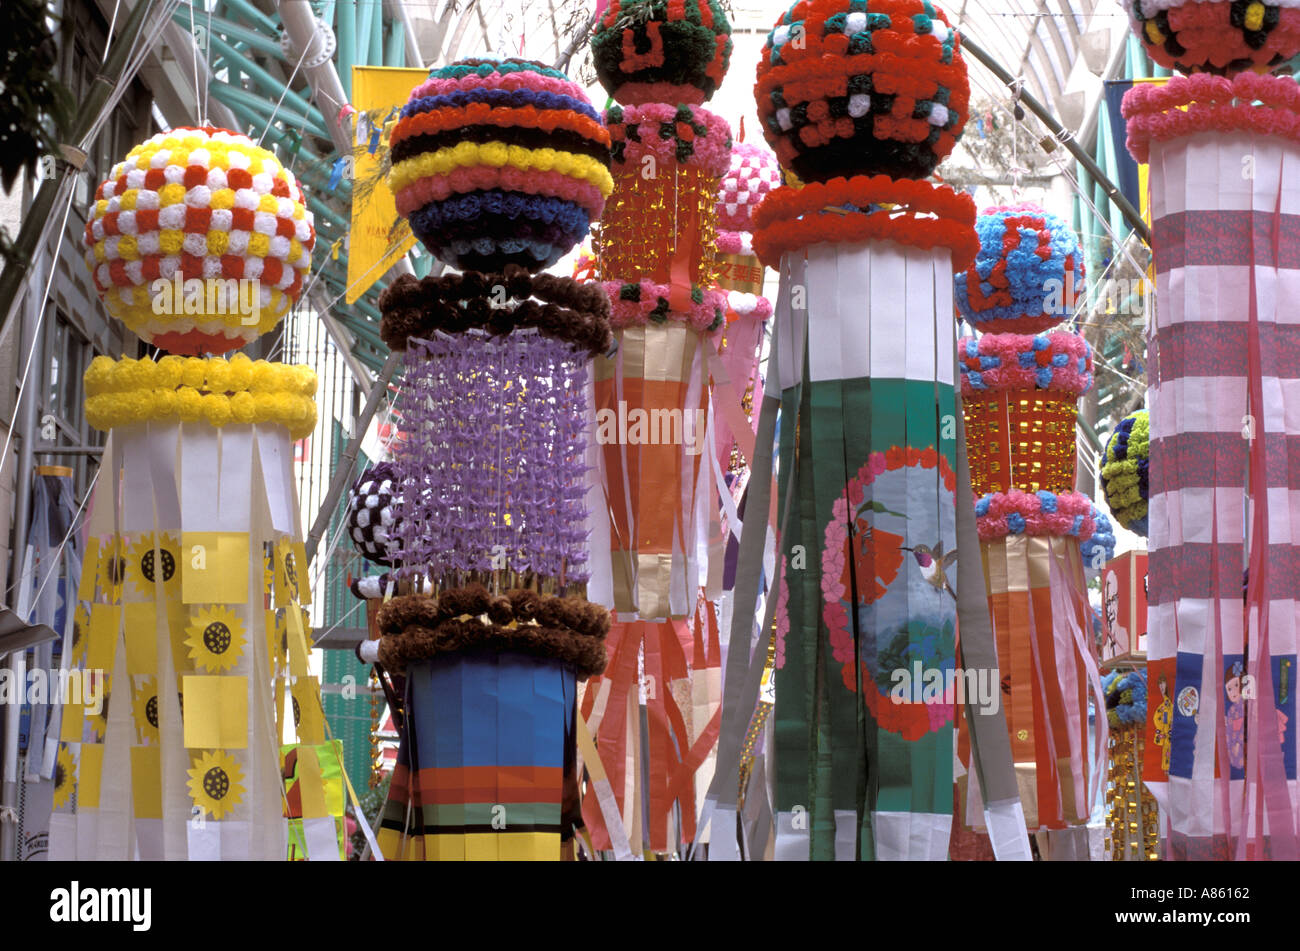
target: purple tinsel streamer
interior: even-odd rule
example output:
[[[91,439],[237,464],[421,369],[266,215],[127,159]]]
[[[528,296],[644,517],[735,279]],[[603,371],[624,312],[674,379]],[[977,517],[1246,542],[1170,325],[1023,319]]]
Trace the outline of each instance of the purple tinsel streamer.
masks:
[[[406,359],[403,405],[405,441],[394,462],[401,476],[399,578],[419,573],[435,581],[458,585],[466,572],[488,572],[498,568],[581,584],[588,579],[585,485],[587,355],[567,343],[524,330],[500,337],[472,331],[452,336],[437,331],[430,340],[411,340]]]

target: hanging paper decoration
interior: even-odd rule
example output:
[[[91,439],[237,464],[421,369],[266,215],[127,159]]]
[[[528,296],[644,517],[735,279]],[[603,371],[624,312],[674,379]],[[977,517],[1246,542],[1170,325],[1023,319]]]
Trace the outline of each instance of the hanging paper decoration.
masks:
[[[581,819],[576,751],[576,683],[605,669],[608,610],[587,602],[586,489],[588,370],[592,355],[610,349],[609,303],[599,286],[534,272],[558,260],[583,238],[610,190],[608,136],[581,90],[556,71],[532,62],[469,60],[437,69],[415,90],[394,131],[393,185],[400,210],[429,249],[467,273],[393,282],[381,298],[383,339],[406,354],[402,442],[392,468],[393,519],[388,549],[400,593],[377,612],[380,639],[362,644],[362,656],[388,671],[400,689],[400,750],[378,837],[385,857],[424,860],[558,860]]]
[[[720,358],[727,375],[728,392],[715,393],[715,402],[736,398],[732,390],[739,391],[745,416],[752,416],[752,407],[762,402],[762,386],[757,374],[766,320],[772,314],[772,303],[763,295],[764,267],[752,248],[752,212],[772,189],[780,186],[780,169],[773,152],[745,143],[733,143],[730,169],[721,181],[716,208],[718,260],[716,284],[727,292],[727,325],[718,342]],[[731,428],[731,420],[737,418],[734,413],[721,413],[715,421],[717,450],[723,468],[735,474],[743,464]],[[743,484],[730,486],[737,498],[743,491]]]
[[[957,348],[975,512],[1011,742],[1027,829],[1062,829],[1087,822],[1100,778],[1100,746],[1088,756],[1088,683],[1101,694],[1081,547],[1096,531],[1093,501],[1075,491],[1076,400],[1093,386],[1093,354],[1083,336],[1061,330],[1038,334],[990,333],[960,340]],[[1018,291],[1019,306],[982,322],[991,331],[1038,323],[1053,317],[1051,296],[1030,292],[1036,281],[1057,279],[1040,271],[1043,253],[1022,253],[1026,245],[1044,250],[1070,241],[1053,233],[1067,226],[1059,220],[1015,223],[1015,218],[1034,215],[1034,209],[1015,208],[1013,218],[1001,208],[981,217],[982,254],[975,261],[997,260],[990,270]],[[957,278],[957,287],[971,291],[975,272]],[[972,788],[968,816],[980,815]]]
[[[953,694],[923,690],[922,679],[947,678],[956,657],[956,449],[952,271],[966,268],[977,251],[974,202],[944,186],[920,181],[954,146],[965,122],[969,88],[959,40],[943,13],[924,0],[801,0],[781,17],[764,46],[755,92],[766,137],[786,169],[808,184],[773,189],[755,213],[754,250],[782,273],[769,374],[781,388],[778,585],[775,700],[776,858],[781,859],[947,859],[952,809]],[[896,698],[900,670],[913,686]]]
[[[1151,699],[1143,777],[1170,820],[1166,859],[1296,859],[1296,765],[1295,671],[1300,535],[1287,495],[1298,485],[1294,455],[1287,450],[1300,433],[1289,392],[1294,376],[1293,301],[1300,287],[1289,235],[1300,207],[1290,183],[1300,174],[1299,101],[1294,80],[1244,71],[1230,78],[1206,76],[1175,77],[1158,90],[1137,86],[1124,97],[1131,153],[1150,164],[1156,309],[1151,331],[1154,377],[1149,393],[1150,503],[1147,667]],[[1300,39],[1288,38],[1285,26],[1299,11],[1285,6],[1265,48],[1288,58],[1300,52]]]
[[[678,105],[650,101],[609,108],[606,117],[612,140],[615,188],[595,242],[599,273],[610,300],[618,348],[616,356],[596,362],[596,400],[611,516],[616,609],[650,618],[684,617],[692,610],[696,585],[697,483],[709,467],[702,467],[707,405],[704,336],[724,327],[727,293],[716,288],[715,204],[719,180],[729,167],[730,129],[726,121],[695,104],[713,91],[710,86]],[[631,5],[645,13],[657,36],[665,4]],[[619,31],[616,4],[598,24],[596,36]],[[718,28],[728,31],[725,16],[714,7]],[[670,60],[679,53],[670,42],[662,55]]]
[[[977,220],[981,249],[972,271],[959,274],[956,280],[956,303],[961,316],[980,332],[1038,333],[1074,316],[1077,301],[1086,288],[1084,258],[1076,235],[1066,223],[1035,205],[1025,205],[987,209]]]
[[[308,669],[305,562],[292,468],[292,442],[314,430],[316,377],[312,369],[251,360],[243,354],[203,358],[171,354],[154,361],[97,357],[85,373],[86,415],[92,426],[111,432],[92,515],[89,557],[78,599],[84,603],[89,637],[83,667],[100,688],[102,703],[73,702],[64,707],[63,738],[76,761],[75,813],[63,813],[52,833],[52,854],[79,858],[284,859],[291,822],[311,859],[338,859],[337,814],[326,808],[323,772],[314,748],[326,742],[318,685]],[[184,352],[231,350],[273,326],[299,292],[313,242],[310,219],[292,177],[273,156],[236,133],[207,128],[175,130],[133,150],[100,188],[90,231],[92,270],[107,263],[113,286],[99,279],[107,307],[148,342]],[[286,813],[281,772],[281,738],[294,735],[301,808]],[[191,286],[195,301],[225,280],[253,283],[251,297],[206,297],[206,310],[190,310]],[[295,714],[292,730],[283,722],[289,698]]]
[[[1144,536],[1148,534],[1149,464],[1149,416],[1147,410],[1140,410],[1121,420],[1107,443],[1100,477],[1108,508],[1122,527]]]
[[[749,460],[758,422],[756,408],[762,405],[764,387],[759,365],[772,305],[764,293],[765,268],[752,248],[752,213],[769,192],[781,184],[781,170],[774,154],[756,145],[733,142],[730,169],[721,181],[716,208],[718,260],[716,284],[727,292],[727,322],[723,332],[715,338],[722,373],[712,373],[715,440],[713,445],[722,478],[719,490],[730,493],[730,504],[724,499],[723,512],[709,552],[711,589],[715,593],[718,610],[724,620],[732,616],[739,551],[739,525],[749,488]],[[763,701],[751,720],[739,769],[742,779],[739,789],[742,808],[745,791],[773,704]],[[763,683],[770,684],[775,652],[769,650],[770,657]],[[705,768],[712,774],[717,751],[711,752]],[[705,789],[701,783],[698,797],[703,805]],[[702,602],[712,610],[713,602]]]
[[[1113,861],[1151,861],[1159,858],[1159,819],[1156,801],[1140,779],[1144,745],[1142,731],[1147,718],[1146,672],[1115,670],[1103,677],[1102,682],[1109,728],[1108,773],[1106,796],[1106,856]]]
[[[274,328],[301,294],[315,239],[311,215],[292,172],[243,134],[210,127],[181,128],[157,135],[131,150],[98,188],[85,230],[86,260],[107,311],[148,343],[178,354],[222,353],[241,347]]]
[[[698,772],[713,748],[720,724],[720,655],[715,602],[708,597],[710,556],[720,569],[723,553],[712,451],[717,424],[710,418],[709,371],[717,357],[714,341],[726,325],[729,292],[720,286],[716,207],[720,181],[729,169],[732,143],[729,123],[703,107],[721,82],[731,53],[730,24],[716,0],[613,0],[595,24],[592,45],[598,76],[615,101],[604,116],[611,135],[614,189],[594,241],[598,273],[611,303],[617,348],[596,361],[594,393],[610,539],[612,603],[620,618],[610,631],[610,672],[587,685],[580,703],[613,794],[604,801],[595,783],[588,790],[583,809],[595,849],[621,851],[626,836],[629,850],[669,853],[694,840]],[[648,729],[644,744],[639,726],[643,706]]]
[[[1159,65],[1186,73],[1205,72],[1229,76],[1243,71],[1275,67],[1289,60],[1300,47],[1300,8],[1288,0],[1268,4],[1259,0],[1126,0],[1132,27],[1149,55]]]

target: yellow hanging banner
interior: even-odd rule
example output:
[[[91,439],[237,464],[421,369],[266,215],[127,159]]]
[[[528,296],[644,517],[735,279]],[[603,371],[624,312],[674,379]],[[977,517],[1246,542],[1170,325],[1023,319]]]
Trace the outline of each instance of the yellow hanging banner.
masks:
[[[354,66],[352,73],[352,104],[357,109],[352,190],[353,195],[349,242],[346,303],[354,303],[414,245],[416,239],[408,232],[393,245],[389,242],[397,218],[395,199],[384,179],[381,160],[388,147],[389,132],[401,108],[408,100],[412,89],[427,78],[429,71],[419,68]]]

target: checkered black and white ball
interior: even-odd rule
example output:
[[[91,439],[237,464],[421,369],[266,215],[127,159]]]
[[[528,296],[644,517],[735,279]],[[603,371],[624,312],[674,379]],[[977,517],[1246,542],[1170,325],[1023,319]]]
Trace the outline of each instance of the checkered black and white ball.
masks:
[[[390,566],[397,553],[398,543],[396,532],[397,519],[395,513],[399,484],[397,473],[391,463],[379,463],[368,468],[354,482],[350,492],[346,519],[348,532],[358,551],[367,559],[381,565]]]

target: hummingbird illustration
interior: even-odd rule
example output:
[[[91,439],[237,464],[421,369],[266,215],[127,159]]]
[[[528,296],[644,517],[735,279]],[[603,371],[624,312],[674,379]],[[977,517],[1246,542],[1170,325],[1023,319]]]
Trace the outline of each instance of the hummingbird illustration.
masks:
[[[920,567],[922,577],[940,593],[947,592],[956,601],[955,593],[948,582],[947,569],[955,563],[958,554],[956,549],[944,554],[941,540],[933,548],[923,545],[917,545],[913,547],[900,546],[901,550],[910,551]]]

